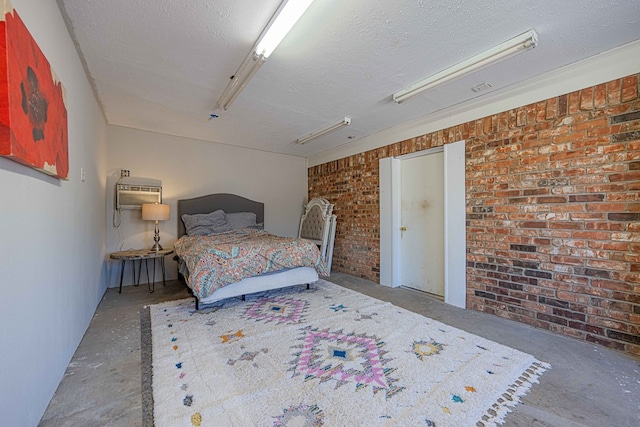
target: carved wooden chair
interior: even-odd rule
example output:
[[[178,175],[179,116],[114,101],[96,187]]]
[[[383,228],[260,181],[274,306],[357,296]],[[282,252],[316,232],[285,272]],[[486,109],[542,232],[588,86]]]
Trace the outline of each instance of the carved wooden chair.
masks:
[[[333,204],[330,204],[326,199],[320,198],[314,198],[305,205],[299,228],[298,237],[307,239],[313,241],[320,249],[321,255],[327,267],[327,270],[330,274],[332,259],[336,228],[336,216],[333,212]]]

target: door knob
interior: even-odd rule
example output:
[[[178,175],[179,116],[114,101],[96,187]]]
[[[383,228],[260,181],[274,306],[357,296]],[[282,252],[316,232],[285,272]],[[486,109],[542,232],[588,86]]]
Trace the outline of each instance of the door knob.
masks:
[[[401,227],[400,229],[401,231],[405,231],[408,229],[405,227]]]

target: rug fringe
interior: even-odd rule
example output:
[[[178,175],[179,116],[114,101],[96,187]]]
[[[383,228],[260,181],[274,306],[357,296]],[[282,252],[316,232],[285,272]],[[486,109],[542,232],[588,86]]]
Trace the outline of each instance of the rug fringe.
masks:
[[[476,423],[476,427],[494,427],[502,424],[507,414],[520,402],[520,398],[526,394],[534,384],[538,383],[539,377],[545,372],[551,368],[550,364],[536,360],[507,388],[507,391],[487,410],[481,415],[481,420]]]

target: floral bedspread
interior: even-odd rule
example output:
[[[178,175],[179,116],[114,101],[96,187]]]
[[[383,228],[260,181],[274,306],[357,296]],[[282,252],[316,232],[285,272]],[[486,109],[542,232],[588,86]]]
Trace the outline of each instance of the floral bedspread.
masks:
[[[326,275],[326,265],[321,259],[320,252],[316,245],[309,240],[276,236],[262,230],[243,229],[205,236],[182,236],[174,245],[176,253],[185,263],[188,273],[184,275],[195,295],[201,299],[207,297],[219,288],[246,278],[290,268],[305,266],[314,267],[319,274]]]

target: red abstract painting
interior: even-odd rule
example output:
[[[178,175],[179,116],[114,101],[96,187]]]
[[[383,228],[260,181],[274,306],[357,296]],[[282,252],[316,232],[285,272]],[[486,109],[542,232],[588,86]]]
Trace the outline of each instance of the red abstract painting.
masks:
[[[59,178],[67,179],[69,170],[68,149],[67,113],[65,103],[65,91],[53,70],[17,13],[6,0],[0,0],[0,89],[0,155]]]

